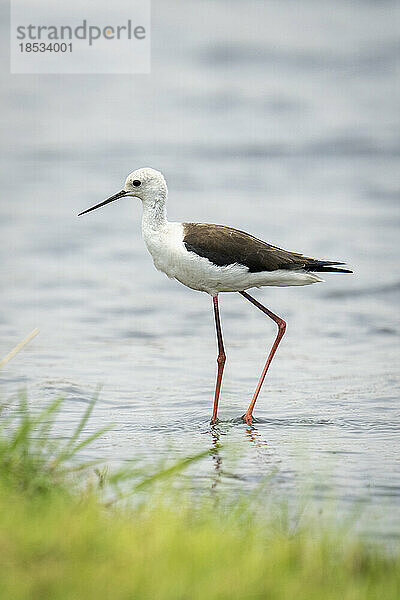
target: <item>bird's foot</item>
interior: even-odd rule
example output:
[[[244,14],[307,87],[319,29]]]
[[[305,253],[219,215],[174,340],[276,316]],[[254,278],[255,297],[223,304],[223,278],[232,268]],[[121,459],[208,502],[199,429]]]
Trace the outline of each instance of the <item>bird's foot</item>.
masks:
[[[253,423],[253,419],[252,414],[245,413],[241,418],[246,424],[251,426]]]
[[[212,426],[218,425],[220,422],[218,418],[214,418],[216,419],[211,419],[210,424]]]

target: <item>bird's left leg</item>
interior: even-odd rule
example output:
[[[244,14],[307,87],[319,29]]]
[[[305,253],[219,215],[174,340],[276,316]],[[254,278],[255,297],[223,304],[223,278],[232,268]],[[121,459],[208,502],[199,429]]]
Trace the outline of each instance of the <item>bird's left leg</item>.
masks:
[[[252,424],[252,413],[267,372],[276,351],[286,329],[286,322],[281,318],[265,307],[250,295],[243,291],[239,293],[248,300],[264,313],[277,323],[278,327],[278,331],[277,336],[269,354],[267,360],[248,409],[243,418],[247,424]]]
[[[224,349],[221,325],[220,320],[218,301],[218,295],[213,296],[213,302],[215,321],[219,354],[218,355],[217,360],[218,368],[216,385],[214,399],[214,404],[212,417],[211,422],[212,425],[217,422],[217,418],[218,404],[223,373],[226,357]]]

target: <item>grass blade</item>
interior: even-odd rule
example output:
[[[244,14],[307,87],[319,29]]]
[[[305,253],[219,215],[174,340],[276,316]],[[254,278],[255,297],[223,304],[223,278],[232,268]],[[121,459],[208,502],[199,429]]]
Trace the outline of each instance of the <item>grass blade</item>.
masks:
[[[29,335],[18,344],[1,360],[0,361],[0,368],[1,368],[7,363],[18,353],[39,333],[39,329],[35,328]]]

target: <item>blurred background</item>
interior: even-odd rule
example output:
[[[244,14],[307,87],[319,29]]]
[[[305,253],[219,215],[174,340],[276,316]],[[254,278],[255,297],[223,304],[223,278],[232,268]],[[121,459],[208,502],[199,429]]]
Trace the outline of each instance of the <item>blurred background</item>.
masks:
[[[2,400],[26,388],[32,405],[39,407],[61,393],[68,400],[60,427],[67,436],[99,384],[102,388],[91,428],[114,422],[117,426],[91,452],[113,464],[138,456],[149,462],[222,444],[240,449],[233,464],[223,449],[191,473],[195,485],[249,490],[273,472],[272,489],[295,503],[300,489],[313,504],[331,501],[343,511],[363,505],[360,527],[365,534],[386,539],[400,536],[400,503],[399,314],[399,81],[398,4],[393,1],[196,1],[152,0],[152,71],[150,75],[8,75],[8,14],[3,19],[1,116],[3,120],[0,218],[1,260],[0,351],[2,356],[36,326],[41,335],[0,374]],[[144,165],[162,170],[169,184],[169,219],[222,223],[243,229],[281,247],[321,258],[348,261],[355,275],[326,275],[326,283],[302,288],[273,288],[255,292],[259,299],[288,322],[288,328],[256,407],[257,422],[252,430],[234,420],[245,412],[275,333],[274,325],[237,294],[224,294],[221,299],[222,320],[228,357],[220,407],[221,424],[214,432],[209,428],[216,363],[216,345],[210,297],[187,289],[156,272],[140,237],[141,205],[130,198],[78,219],[77,213],[120,190],[127,173]]]

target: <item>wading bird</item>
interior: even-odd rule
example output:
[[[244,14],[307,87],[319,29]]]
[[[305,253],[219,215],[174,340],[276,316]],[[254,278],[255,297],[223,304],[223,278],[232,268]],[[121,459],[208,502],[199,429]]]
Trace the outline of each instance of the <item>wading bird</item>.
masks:
[[[351,273],[349,269],[339,268],[346,263],[336,261],[318,260],[276,247],[242,231],[222,225],[199,223],[187,223],[171,222],[167,221],[166,206],[168,190],[163,174],[151,168],[142,168],[129,173],[122,190],[104,201],[80,213],[78,217],[125,196],[140,198],[143,206],[142,232],[145,243],[152,257],[156,268],[190,288],[212,295],[219,354],[217,360],[217,375],[211,424],[216,424],[221,384],[226,357],[224,349],[217,296],[221,292],[237,292],[277,323],[278,331],[250,404],[243,418],[246,423],[251,424],[254,407],[268,369],[286,328],[286,322],[260,303],[245,291],[250,288],[268,286],[302,286],[322,281],[316,273],[332,272]]]

